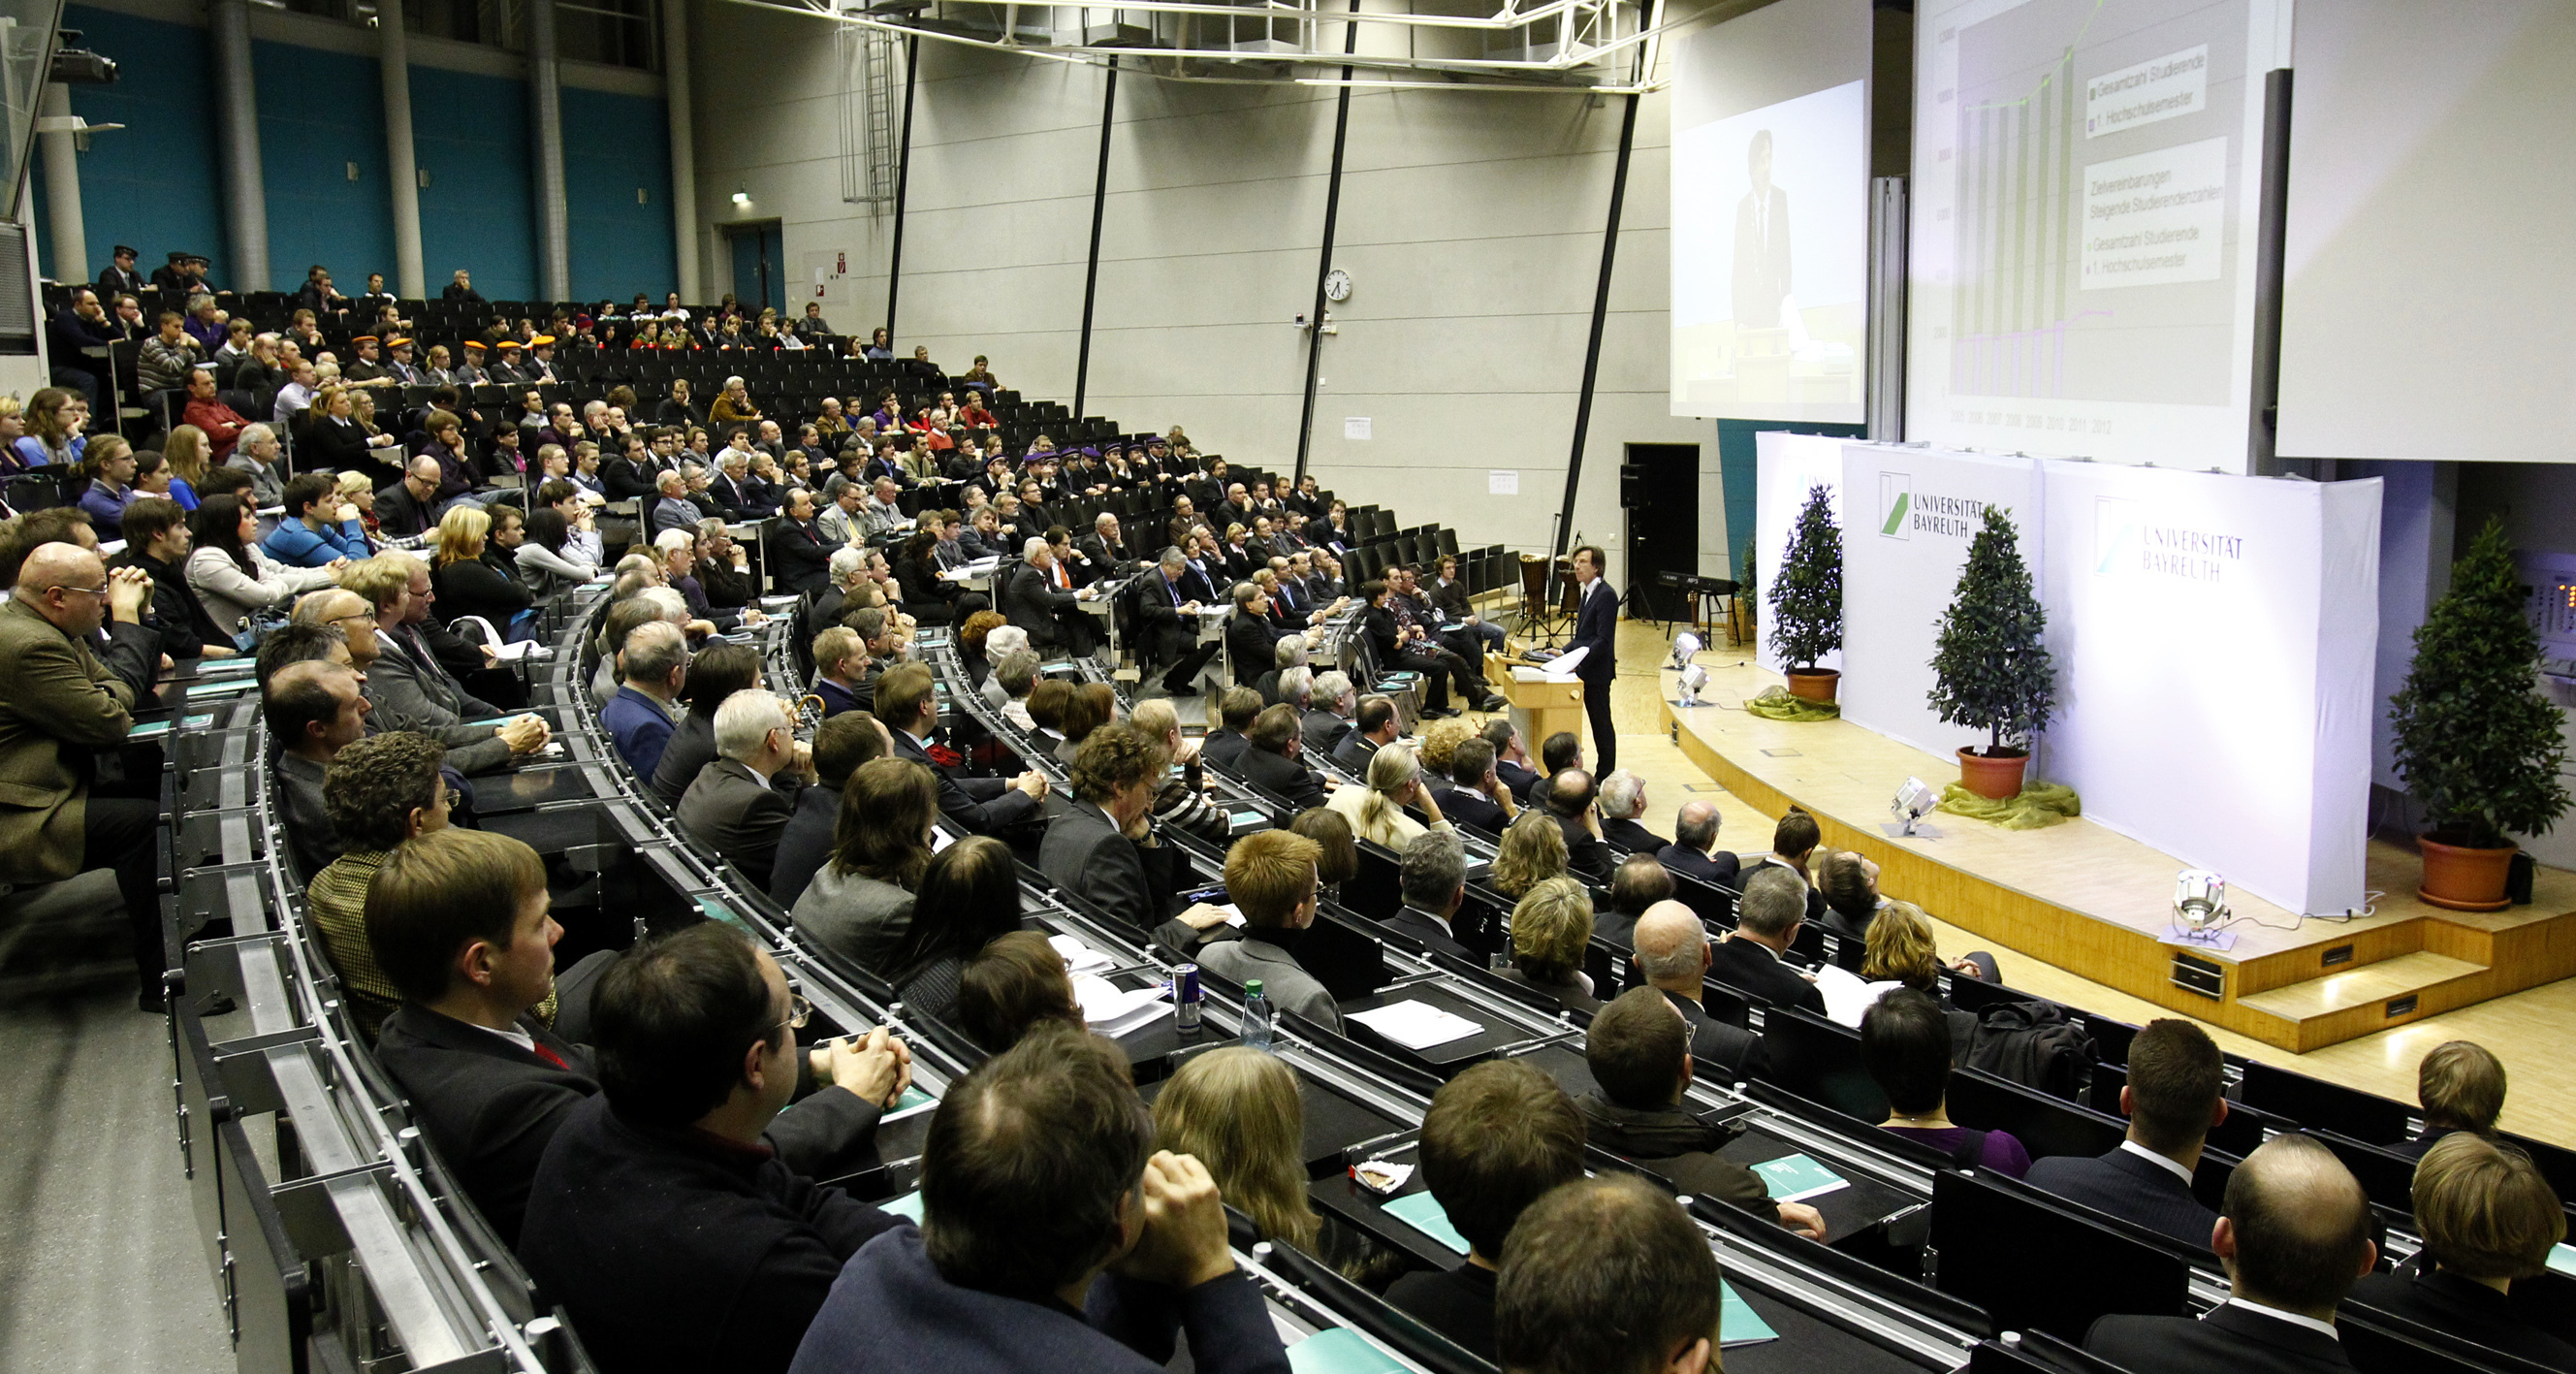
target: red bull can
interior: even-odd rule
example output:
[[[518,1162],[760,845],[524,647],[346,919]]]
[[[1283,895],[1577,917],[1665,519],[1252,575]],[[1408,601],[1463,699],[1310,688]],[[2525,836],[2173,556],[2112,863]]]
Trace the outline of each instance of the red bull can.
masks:
[[[1186,963],[1174,967],[1171,979],[1176,1028],[1185,1032],[1195,1032],[1201,1025],[1205,993],[1198,965]]]

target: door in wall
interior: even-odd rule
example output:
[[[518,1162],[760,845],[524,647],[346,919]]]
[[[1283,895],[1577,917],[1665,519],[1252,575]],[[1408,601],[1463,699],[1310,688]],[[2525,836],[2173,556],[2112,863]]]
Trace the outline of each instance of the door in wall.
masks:
[[[1700,446],[1691,444],[1626,444],[1622,482],[1628,539],[1624,600],[1631,618],[1675,619],[1688,614],[1687,601],[1677,590],[1659,585],[1655,575],[1665,572],[1694,573],[1698,570]]]
[[[731,290],[747,310],[755,314],[764,305],[786,315],[786,270],[781,223],[777,221],[726,227],[731,265]]]

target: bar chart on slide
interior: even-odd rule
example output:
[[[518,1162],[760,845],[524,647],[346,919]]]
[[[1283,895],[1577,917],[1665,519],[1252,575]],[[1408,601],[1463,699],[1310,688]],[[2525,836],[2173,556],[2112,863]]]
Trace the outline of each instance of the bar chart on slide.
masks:
[[[1921,304],[1913,396],[1953,441],[2043,434],[2042,446],[2097,457],[2126,439],[2226,432],[2224,410],[2239,400],[2250,320],[2249,249],[2256,192],[2248,158],[2259,158],[2260,74],[2272,56],[2253,40],[2267,29],[2270,0],[1963,0],[1926,21],[1932,42],[1919,95],[1914,293]]]

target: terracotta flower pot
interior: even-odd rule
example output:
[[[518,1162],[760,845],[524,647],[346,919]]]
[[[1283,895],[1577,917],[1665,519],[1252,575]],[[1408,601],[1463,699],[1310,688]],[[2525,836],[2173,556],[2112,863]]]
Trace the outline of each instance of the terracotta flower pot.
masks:
[[[1807,671],[1791,670],[1786,673],[1788,691],[1794,698],[1829,703],[1835,701],[1840,672],[1836,670],[1813,670]]]
[[[1957,751],[1964,786],[1974,794],[1994,800],[2008,800],[2021,792],[2029,755],[2026,749],[2006,747],[1991,754],[1964,748]]]
[[[2423,881],[2417,896],[2426,903],[2448,909],[2468,911],[2498,911],[2509,904],[2506,892],[2510,866],[2516,847],[2486,848],[2465,847],[2439,841],[2428,835],[2418,838],[2423,867]]]

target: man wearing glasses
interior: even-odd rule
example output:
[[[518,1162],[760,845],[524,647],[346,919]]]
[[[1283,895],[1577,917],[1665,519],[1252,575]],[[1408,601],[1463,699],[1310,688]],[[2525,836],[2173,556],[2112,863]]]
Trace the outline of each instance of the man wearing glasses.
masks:
[[[142,1009],[159,1012],[166,961],[161,938],[153,837],[159,811],[157,799],[93,795],[94,753],[122,746],[131,728],[134,703],[150,689],[159,658],[158,636],[142,622],[154,588],[150,575],[135,567],[108,572],[97,553],[58,541],[37,546],[21,567],[12,599],[0,609],[0,786],[9,804],[0,808],[0,880],[14,887],[62,881],[90,869],[113,868],[128,911]]]

